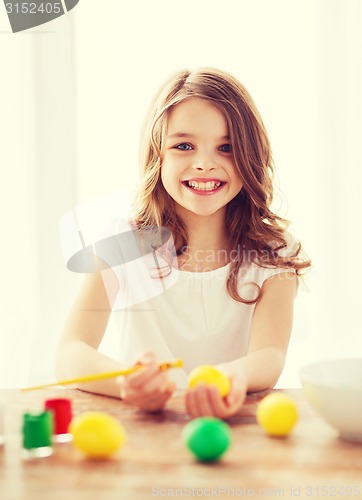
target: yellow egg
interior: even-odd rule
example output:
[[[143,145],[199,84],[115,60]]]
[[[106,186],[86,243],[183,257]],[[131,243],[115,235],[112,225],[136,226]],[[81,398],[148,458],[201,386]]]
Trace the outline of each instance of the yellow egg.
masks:
[[[69,430],[73,437],[73,444],[86,455],[91,458],[105,458],[110,456],[124,445],[126,438],[126,434],[124,428],[116,418],[103,412],[97,412],[85,412],[73,418],[70,425]]]
[[[257,408],[256,417],[258,422],[267,433],[272,436],[286,436],[292,430],[298,419],[298,413],[296,405],[291,397],[282,393],[271,393],[262,399]]]
[[[229,394],[231,386],[230,379],[224,374],[218,370],[214,367],[209,365],[202,365],[193,369],[189,375],[188,380],[188,387],[191,388],[195,387],[201,383],[216,386],[219,391],[221,396],[223,397]]]

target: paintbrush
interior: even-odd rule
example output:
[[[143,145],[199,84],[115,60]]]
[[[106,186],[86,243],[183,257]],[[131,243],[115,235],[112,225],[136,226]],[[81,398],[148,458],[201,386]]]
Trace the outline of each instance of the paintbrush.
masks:
[[[141,364],[137,364],[127,368],[123,369],[109,372],[105,372],[83,376],[76,378],[59,381],[25,388],[21,389],[23,391],[29,391],[36,390],[59,385],[67,385],[77,383],[89,382],[94,381],[121,376],[126,376],[135,372],[144,367],[145,366]],[[163,371],[172,368],[179,368],[183,366],[183,362],[182,359],[177,359],[170,362],[165,362],[159,363],[159,367],[161,371]]]

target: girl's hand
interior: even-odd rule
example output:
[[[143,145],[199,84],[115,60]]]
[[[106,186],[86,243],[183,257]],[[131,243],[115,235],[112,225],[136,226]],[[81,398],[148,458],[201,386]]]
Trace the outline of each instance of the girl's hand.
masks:
[[[126,403],[147,411],[156,411],[162,409],[165,404],[172,394],[175,389],[175,383],[169,380],[167,371],[161,371],[154,355],[150,352],[145,352],[137,362],[145,367],[125,377],[118,377],[116,380],[120,387],[120,397]]]
[[[228,418],[236,413],[245,401],[247,390],[247,386],[246,379],[240,375],[234,375],[230,377],[231,381],[231,389],[229,394],[224,398],[221,397],[217,388],[205,384],[201,384],[192,389],[189,389],[185,397],[186,410],[189,415],[194,418],[205,416],[211,416],[222,419]]]

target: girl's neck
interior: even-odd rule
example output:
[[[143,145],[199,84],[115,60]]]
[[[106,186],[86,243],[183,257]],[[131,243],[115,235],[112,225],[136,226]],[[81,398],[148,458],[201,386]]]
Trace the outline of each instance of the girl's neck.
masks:
[[[189,217],[186,222],[188,238],[188,247],[183,249],[183,253],[178,257],[178,264],[181,270],[194,271],[210,271],[224,266],[229,262],[228,255],[228,241],[225,228],[225,221],[224,217],[214,215],[210,216],[201,216]]]

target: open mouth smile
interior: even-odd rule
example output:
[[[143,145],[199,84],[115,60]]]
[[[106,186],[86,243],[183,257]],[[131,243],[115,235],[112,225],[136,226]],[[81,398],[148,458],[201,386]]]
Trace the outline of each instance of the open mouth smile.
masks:
[[[226,183],[220,180],[209,180],[205,181],[191,180],[182,181],[182,183],[185,187],[198,194],[212,194],[216,192],[222,188]]]

